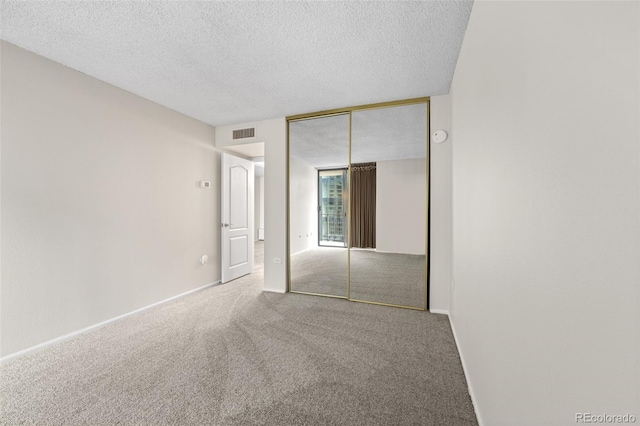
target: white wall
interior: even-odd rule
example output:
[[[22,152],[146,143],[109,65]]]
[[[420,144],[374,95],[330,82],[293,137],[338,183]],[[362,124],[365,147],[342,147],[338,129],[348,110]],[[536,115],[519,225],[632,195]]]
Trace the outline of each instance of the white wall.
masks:
[[[429,270],[430,278],[430,298],[429,302],[431,312],[447,313],[449,309],[449,297],[451,278],[451,156],[453,140],[451,134],[450,111],[451,107],[449,95],[430,97],[430,115],[431,133],[440,129],[447,131],[449,136],[446,142],[440,144],[431,142],[430,153],[430,262]]]
[[[287,125],[285,117],[261,122],[261,128],[266,132],[265,143],[265,187],[264,191],[265,205],[265,276],[264,291],[286,292],[287,286],[287,250],[287,149],[286,145]],[[275,258],[281,259],[281,263],[274,263]]]
[[[287,288],[287,201],[287,151],[286,144],[287,126],[286,119],[283,117],[274,119],[216,127],[216,146],[224,148],[233,145],[264,142],[264,160],[265,164],[264,187],[264,221],[265,237],[264,250],[265,272],[264,290],[283,293]],[[255,127],[256,137],[232,141],[232,130]],[[280,263],[274,263],[275,258],[280,259]]]
[[[1,83],[2,197],[1,227],[1,355],[5,356],[218,280],[221,274],[217,262],[200,265],[197,258],[204,253],[214,260],[219,257],[218,211],[219,193],[219,155],[214,150],[214,128],[2,41]],[[200,180],[210,180],[214,189],[202,190],[197,186]]]
[[[470,385],[483,425],[576,425],[576,413],[633,414],[640,419],[640,305],[640,208],[639,3],[633,2],[475,2],[452,85],[453,161],[453,279],[451,316]]]
[[[318,170],[301,160],[291,157],[289,161],[290,175],[290,253],[294,254],[311,248],[317,246],[318,212],[317,213],[318,199]]]
[[[427,183],[427,175],[426,158],[418,159],[387,161],[377,161],[376,174],[376,250],[382,252],[414,254],[425,254],[426,219],[427,215],[426,203]]]

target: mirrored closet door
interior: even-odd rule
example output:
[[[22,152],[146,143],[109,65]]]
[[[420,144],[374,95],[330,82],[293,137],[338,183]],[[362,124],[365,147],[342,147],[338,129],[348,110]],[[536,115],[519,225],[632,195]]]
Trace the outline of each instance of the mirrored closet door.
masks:
[[[289,290],[293,292],[344,298],[355,301],[423,310],[428,308],[427,258],[428,208],[428,97],[413,100],[366,106],[289,118],[289,237],[290,257]]]
[[[349,153],[349,113],[289,122],[289,219],[290,291],[304,293],[347,298],[348,265],[348,251],[347,238],[348,176],[347,172]]]
[[[427,104],[418,104],[356,111],[352,113],[351,160],[351,196],[350,299],[421,309],[425,307],[425,268],[427,212]]]

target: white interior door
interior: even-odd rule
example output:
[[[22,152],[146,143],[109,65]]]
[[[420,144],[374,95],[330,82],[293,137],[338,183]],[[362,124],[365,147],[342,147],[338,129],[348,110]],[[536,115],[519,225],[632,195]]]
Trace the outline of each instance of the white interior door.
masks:
[[[254,261],[254,165],[251,161],[223,153],[222,158],[222,171],[221,206],[222,230],[221,234],[222,282],[224,283],[252,272]]]

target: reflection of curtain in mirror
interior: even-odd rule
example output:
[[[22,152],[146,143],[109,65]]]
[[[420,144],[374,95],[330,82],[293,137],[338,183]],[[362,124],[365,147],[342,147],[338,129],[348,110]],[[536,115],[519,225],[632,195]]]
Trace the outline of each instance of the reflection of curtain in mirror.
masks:
[[[350,225],[351,247],[366,248],[376,248],[376,163],[351,164],[351,191],[350,195],[351,209],[351,223]]]

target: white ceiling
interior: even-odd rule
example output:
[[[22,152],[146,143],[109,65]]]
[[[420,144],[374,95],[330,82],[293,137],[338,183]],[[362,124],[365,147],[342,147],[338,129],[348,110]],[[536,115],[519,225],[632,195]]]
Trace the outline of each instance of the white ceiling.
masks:
[[[0,1],[0,38],[214,126],[254,121],[334,108],[448,93],[473,0],[455,1],[305,2],[202,2],[100,1],[40,2]]]
[[[426,158],[427,152],[427,109],[426,104],[418,104],[370,110],[356,111],[352,113],[352,136],[351,147],[352,163],[373,162],[377,161]]]
[[[427,136],[427,112],[426,103],[375,109],[354,111],[352,117],[351,158],[353,163],[358,163],[408,159],[426,158]],[[349,115],[336,115],[292,122],[289,125],[290,155],[305,162],[309,165],[318,168],[324,168],[348,165],[349,155]]]
[[[289,122],[289,155],[305,162],[309,165],[318,168],[345,166],[349,164],[349,115],[339,115]]]

